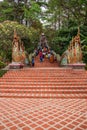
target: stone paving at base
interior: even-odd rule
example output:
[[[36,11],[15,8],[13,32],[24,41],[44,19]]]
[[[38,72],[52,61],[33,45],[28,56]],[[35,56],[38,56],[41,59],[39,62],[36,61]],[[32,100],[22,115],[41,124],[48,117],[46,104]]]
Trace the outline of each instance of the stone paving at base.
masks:
[[[87,99],[38,99],[40,98],[35,99],[31,98],[24,98],[18,99],[20,98],[0,98],[0,130],[87,130]]]

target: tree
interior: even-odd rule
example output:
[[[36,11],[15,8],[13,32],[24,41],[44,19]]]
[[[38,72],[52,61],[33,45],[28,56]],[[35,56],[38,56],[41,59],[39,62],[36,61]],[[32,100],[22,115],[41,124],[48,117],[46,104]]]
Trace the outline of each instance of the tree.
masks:
[[[21,24],[20,24],[17,22],[6,21],[2,23],[0,23],[0,56],[2,56],[4,60],[8,59],[11,60],[12,47],[12,43],[13,39],[14,29],[16,29],[18,35],[18,37],[19,35],[22,40],[24,44],[25,48],[25,49],[29,54],[31,50],[32,52],[36,46],[37,46],[39,38],[40,32],[40,30],[39,29],[35,29],[32,27],[29,29],[25,26]]]
[[[24,17],[26,21],[26,25],[31,26],[32,26],[33,21],[36,22],[34,21],[39,21],[38,18],[39,20],[39,16],[41,12],[40,6],[35,2],[32,2],[28,5],[26,5],[23,7],[24,11]]]
[[[1,18],[0,16],[0,21],[3,22],[5,20],[9,20],[16,21],[23,24],[23,21],[25,21],[27,26],[32,26],[33,20],[34,22],[36,21],[40,21],[39,18],[41,13],[41,9],[39,4],[37,4],[39,3],[34,1],[28,2],[28,0],[20,0],[22,1],[18,0],[5,0],[2,2],[0,2],[0,10],[1,10],[0,14]]]
[[[87,22],[87,10],[86,6],[87,4],[87,0],[60,0],[62,1],[58,0],[53,1],[55,0],[49,0],[48,4],[48,8],[49,7],[47,12],[49,17],[48,16],[48,21],[52,21],[50,22],[52,23],[51,25],[52,27],[52,24],[55,25],[56,26],[55,29],[58,28],[59,28],[63,25],[66,24],[64,25],[68,27],[68,22],[70,19],[76,21],[78,25],[80,25],[84,23],[87,23],[86,20]]]

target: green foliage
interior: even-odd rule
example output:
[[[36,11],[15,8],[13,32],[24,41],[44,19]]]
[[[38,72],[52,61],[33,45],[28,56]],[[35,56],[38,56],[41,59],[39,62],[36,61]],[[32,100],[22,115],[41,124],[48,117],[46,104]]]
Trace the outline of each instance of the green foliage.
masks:
[[[3,59],[5,62],[7,58],[8,59],[11,61],[12,49],[12,44],[14,32],[14,29],[18,30],[17,31],[17,33],[20,37],[24,43],[25,49],[25,50],[29,50],[27,49],[33,47],[31,46],[35,47],[37,44],[39,39],[40,29],[37,29],[37,30],[31,27],[32,28],[27,28],[27,27],[16,22],[8,21],[4,21],[6,22],[0,23],[0,54],[3,58]]]
[[[0,77],[2,77],[7,71],[8,70],[0,70]]]
[[[71,28],[69,29],[65,27],[66,28],[59,29],[61,30],[56,31],[56,33],[51,42],[50,41],[50,46],[57,52],[55,53],[59,53],[61,56],[62,54],[67,48],[69,44],[71,39],[72,39],[72,35],[74,37],[77,33],[77,28]]]
[[[16,2],[13,0],[9,1],[11,0],[5,0],[1,2],[0,3],[0,22],[3,22],[5,20],[18,21],[16,22],[23,23],[24,19],[27,26],[32,26],[33,21],[38,21],[40,22],[39,18],[40,18],[41,13],[41,9],[39,4],[37,3],[39,2],[32,1],[28,2],[28,1],[21,0],[21,1]]]
[[[48,3],[41,1],[35,1],[33,0],[28,3],[27,1],[22,0],[17,3],[12,0],[5,0],[2,2],[0,2],[0,22],[2,22],[4,23],[0,23],[0,56],[2,57],[3,61],[6,59],[10,60],[11,62],[11,57],[13,34],[14,29],[16,29],[18,34],[21,38],[24,43],[25,49],[26,49],[28,53],[32,52],[35,47],[37,46],[39,39],[40,33],[43,32],[44,32],[47,37],[48,42],[52,49],[61,55],[67,48],[72,38],[73,37],[77,34],[78,26],[80,26],[81,34],[81,42],[83,53],[83,59],[86,64],[87,62],[87,53],[86,55],[87,49],[87,4],[87,0],[62,0],[63,1],[57,0],[49,0]],[[40,19],[47,21],[46,25],[47,23],[46,29],[43,30],[42,27],[42,23],[41,25]],[[24,22],[22,21],[24,20],[28,28],[16,22],[10,22],[8,21],[4,22],[2,21],[7,20],[17,21],[20,23]],[[47,10],[43,12],[40,7],[45,7]]]
[[[0,69],[5,67],[6,65],[4,62],[0,61]]]
[[[27,51],[29,54],[33,52],[35,48],[33,45],[32,47],[28,48]]]
[[[87,23],[87,0],[63,0],[62,1],[58,0],[49,0],[48,3],[48,7],[46,13],[47,20],[50,24],[50,26],[52,26],[56,29],[54,30],[61,29],[61,26],[66,26],[68,29],[68,27],[71,28],[67,25],[70,24],[72,24],[69,26],[77,26],[75,25],[79,26],[85,23]]]
[[[87,65],[86,63],[85,70],[87,70]]]
[[[39,18],[41,13],[41,9],[38,3],[37,3],[33,1],[29,4],[31,5],[28,7],[24,5],[23,7],[24,13],[24,18],[26,21],[26,25],[28,23],[31,28],[34,22],[35,23],[40,22]]]
[[[28,35],[29,37],[29,32],[28,28],[27,30],[25,26],[21,25],[16,22],[4,21],[6,22],[1,23],[0,26],[0,40],[1,38],[0,43],[0,54],[4,59],[8,59],[8,57],[10,61],[11,59],[11,55],[12,47],[12,43],[13,39],[14,29],[16,29],[19,36],[24,36]],[[3,51],[2,49],[3,47]]]
[[[5,20],[9,20],[7,19],[12,20],[14,19],[13,13],[14,9],[13,11],[13,5],[10,4],[6,1],[2,1],[4,2],[0,2],[0,22],[4,21]]]
[[[82,25],[81,28],[81,42],[83,54],[83,60],[87,65],[87,25]]]
[[[61,56],[65,50],[67,50],[68,45],[69,45],[72,38],[73,37],[77,35],[78,30],[78,26],[74,26],[77,25],[73,23],[75,22],[72,22],[71,27],[69,24],[69,28],[64,27],[59,30],[57,30],[54,36],[50,41],[50,45],[52,49],[54,49],[55,52],[60,54]],[[80,28],[81,43],[82,50],[83,54],[83,62],[86,63],[87,63],[87,26],[86,25],[82,25]]]

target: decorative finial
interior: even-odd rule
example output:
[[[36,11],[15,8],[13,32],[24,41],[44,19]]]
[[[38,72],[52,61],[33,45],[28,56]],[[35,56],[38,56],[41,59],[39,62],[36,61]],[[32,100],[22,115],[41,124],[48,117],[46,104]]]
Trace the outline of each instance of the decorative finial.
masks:
[[[14,31],[14,38],[17,38],[17,33],[15,28]]]
[[[77,35],[80,36],[80,27],[78,27],[78,31]]]

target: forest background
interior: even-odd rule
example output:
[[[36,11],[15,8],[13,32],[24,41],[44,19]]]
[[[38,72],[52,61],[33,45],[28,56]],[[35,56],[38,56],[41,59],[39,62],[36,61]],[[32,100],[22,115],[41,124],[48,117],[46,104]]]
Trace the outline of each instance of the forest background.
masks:
[[[25,47],[25,50],[29,53],[33,52],[33,50],[37,47],[40,37],[41,33],[44,32],[47,38],[48,43],[51,48],[58,54],[62,55],[62,54],[67,48],[70,43],[71,39],[77,34],[78,28],[79,26],[80,30],[81,42],[81,46],[83,54],[83,62],[87,64],[87,5],[87,0],[4,0],[0,1],[0,68],[4,66],[4,63],[9,62],[11,62],[12,58],[12,45],[14,29],[16,29],[18,34],[23,42]]]

